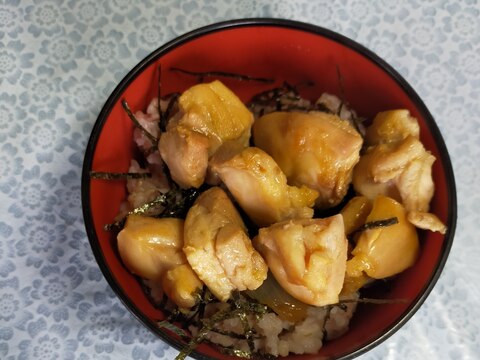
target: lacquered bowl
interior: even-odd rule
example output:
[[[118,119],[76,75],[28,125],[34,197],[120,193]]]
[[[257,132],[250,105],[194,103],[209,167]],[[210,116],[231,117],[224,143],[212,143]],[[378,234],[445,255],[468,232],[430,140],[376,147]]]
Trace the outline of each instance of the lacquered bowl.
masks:
[[[419,120],[423,145],[437,158],[433,166],[433,176],[436,188],[430,209],[449,227],[446,234],[420,232],[421,254],[415,265],[389,282],[387,287],[375,294],[385,299],[406,299],[406,302],[395,302],[383,305],[360,304],[347,333],[339,339],[326,343],[317,355],[292,355],[285,358],[299,360],[340,359],[352,358],[375,347],[404,325],[420,307],[434,286],[445,264],[453,239],[456,220],[456,197],[453,173],[448,153],[440,132],[428,109],[412,88],[394,69],[372,52],[344,36],[316,26],[292,21],[269,19],[249,19],[223,22],[202,28],[184,35],[160,47],[137,65],[120,83],[107,100],[95,124],[86,150],[82,178],[82,204],[87,234],[97,261],[105,277],[116,294],[139,321],[166,342],[180,350],[185,344],[174,334],[158,328],[156,322],[164,319],[164,314],[150,303],[137,279],[123,266],[117,252],[115,236],[103,229],[104,225],[112,222],[126,194],[124,181],[90,180],[89,171],[126,172],[134,149],[132,138],[133,125],[121,106],[121,100],[126,99],[133,110],[144,110],[151,99],[158,94],[158,69],[161,64],[162,94],[184,90],[198,81],[195,77],[171,71],[172,66],[192,71],[222,71],[276,79],[278,83],[286,81],[292,84],[310,83],[300,90],[304,97],[315,99],[324,91],[339,95],[340,90],[338,71],[343,79],[343,96],[360,116],[371,118],[379,111],[406,107]],[[221,79],[246,102],[252,95],[272,87],[264,83]],[[229,359],[210,346],[200,345],[191,356],[197,359]]]

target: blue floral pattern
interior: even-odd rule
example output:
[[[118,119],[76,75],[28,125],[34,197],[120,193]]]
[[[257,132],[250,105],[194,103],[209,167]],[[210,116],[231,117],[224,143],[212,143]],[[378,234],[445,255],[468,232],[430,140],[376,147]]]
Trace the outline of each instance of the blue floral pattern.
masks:
[[[87,47],[80,42],[81,38],[80,33],[75,30],[73,30],[66,34],[61,33],[53,37],[49,37],[45,40],[42,41],[39,52],[46,55],[46,61],[49,65],[58,67],[65,72],[72,70],[77,68],[77,60],[83,58],[85,55],[85,48]]]
[[[21,107],[28,107],[27,109],[32,113],[36,114],[39,110],[48,111],[53,111],[57,109],[61,101],[59,94],[61,77],[55,76],[53,68],[44,65],[40,65],[33,74],[29,72],[25,72],[20,79],[20,82],[25,91],[20,94],[19,98]]]
[[[459,224],[454,245],[444,273],[424,305],[404,327],[383,344],[364,355],[364,359],[406,358],[411,359],[475,359],[480,353],[480,335],[478,297],[480,290],[480,248],[476,243],[480,197],[477,190],[480,186],[480,34],[480,4],[478,0],[406,0],[402,1],[330,0],[198,0],[179,1],[127,0],[0,0],[0,359],[43,359],[110,360],[129,357],[136,360],[171,359],[178,353],[140,325],[115,296],[100,271],[87,240],[82,220],[80,179],[84,152],[91,129],[105,100],[123,76],[146,55],[173,38],[201,26],[228,19],[250,17],[279,17],[309,22],[341,33],[368,47],[395,67],[415,88],[435,117],[447,143],[457,180]]]

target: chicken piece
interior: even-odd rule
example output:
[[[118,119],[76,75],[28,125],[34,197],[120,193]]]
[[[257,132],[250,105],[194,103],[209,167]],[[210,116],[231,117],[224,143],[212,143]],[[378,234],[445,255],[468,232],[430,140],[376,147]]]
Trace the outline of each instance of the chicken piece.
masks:
[[[392,276],[401,272],[414,264],[419,254],[420,246],[416,229],[407,219],[407,213],[402,205],[393,199],[383,196],[378,196],[374,201],[372,210],[367,219],[367,223],[396,217],[399,223],[391,225],[364,230],[358,239],[357,244],[352,251],[353,258],[347,262],[347,276],[350,278],[363,278],[365,273],[370,277],[376,279],[380,279]]]
[[[425,149],[419,138],[420,128],[417,119],[411,116],[407,109],[380,112],[374,119],[372,125],[368,127],[366,134],[366,143],[370,146],[354,170],[353,183],[356,191],[372,200],[379,195],[385,195],[400,201],[408,211],[416,211],[427,212],[434,192],[434,185],[431,172],[435,157]]]
[[[365,141],[368,146],[377,145],[383,143],[399,142],[410,136],[419,140],[420,128],[417,119],[411,116],[409,111],[405,109],[401,109],[399,110],[392,110],[378,113],[369,127],[366,132]]]
[[[189,264],[186,261],[185,263],[174,267],[166,272],[162,278],[162,287],[167,296],[171,300],[181,308],[189,309],[196,304],[195,294],[202,288],[203,284],[198,277]]]
[[[382,183],[391,180],[400,176],[411,162],[421,157],[425,154],[425,150],[421,142],[417,139],[413,137],[408,137],[405,139],[396,143],[382,144],[374,147],[375,151],[375,166],[370,169],[371,176],[373,181]]]
[[[218,174],[215,170],[216,165],[220,164],[230,159],[234,156],[242,152],[245,148],[244,144],[234,141],[228,141],[223,143],[209,161],[205,182],[211,185],[221,185],[221,180]]]
[[[289,184],[299,186],[304,185],[319,192],[319,196],[316,201],[316,205],[321,208],[327,208],[337,205],[345,196],[351,181],[353,168],[359,159],[363,140],[359,133],[346,121],[335,115],[319,112],[302,113],[298,112],[275,112],[264,116],[257,120],[253,127],[253,133],[255,145],[270,154],[287,177]]]
[[[197,188],[203,184],[207,170],[209,141],[207,137],[200,133],[191,130],[183,126],[177,126],[164,133],[163,133],[159,142],[159,150],[161,155],[168,167],[173,180],[182,188],[194,187]]]
[[[211,156],[225,141],[237,141],[247,146],[250,136],[250,132],[253,121],[253,116],[240,99],[220,81],[217,80],[210,83],[199,84],[192,87],[183,93],[179,99],[179,106],[184,115],[180,119],[178,123],[204,135],[208,137],[210,141],[209,155]]]
[[[159,279],[165,271],[175,266],[185,262],[185,257],[181,250],[183,245],[183,220],[170,218],[157,219],[155,218],[137,215],[129,215],[124,228],[119,233],[117,237],[118,245],[118,249],[123,262],[131,272],[145,279]]]
[[[434,194],[434,183],[432,177],[432,166],[436,158],[428,152],[424,152],[421,156],[410,162],[403,171],[396,182],[403,204],[407,210],[415,210],[423,212],[428,212],[430,202]]]
[[[336,215],[325,219],[301,219],[284,221],[259,230],[259,234],[254,240],[255,246],[264,257],[272,274],[285,291],[295,298],[307,304],[318,306],[322,306],[339,302],[338,296],[343,286],[346,267],[347,253],[348,246],[344,231],[343,219],[341,215]]]
[[[346,235],[350,235],[359,229],[364,225],[369,214],[371,212],[372,206],[371,202],[364,196],[356,196],[351,199],[348,202],[342,209],[340,213],[343,217],[345,232]]]
[[[347,268],[343,285],[340,295],[340,299],[344,296],[350,296],[356,293],[363,287],[367,285],[375,280],[366,275],[364,272],[353,272],[353,277],[349,269],[353,265],[347,261]]]
[[[125,226],[117,237],[118,250],[124,264],[131,272],[145,279],[161,282],[164,290],[168,297],[180,307],[189,308],[195,304],[195,293],[201,289],[202,283],[191,269],[183,252],[184,220],[172,218],[155,218],[137,215],[130,215],[127,219]]]
[[[243,148],[248,145],[253,117],[251,113],[234,93],[217,80],[210,83],[196,85],[188,89],[178,99],[179,111],[168,124],[166,133],[162,134],[159,144],[160,154],[170,170],[173,179],[183,188],[194,187],[198,188],[204,181],[207,170],[208,161],[224,142],[236,142]]]
[[[431,170],[435,157],[425,150],[421,142],[416,138],[409,136],[403,140],[397,143],[380,144],[371,148],[362,156],[353,173],[353,184],[356,191],[372,200],[379,195],[389,196],[403,203],[408,210],[428,211],[430,202],[434,192],[434,184],[432,179]]]
[[[372,201],[379,195],[384,195],[395,199],[401,202],[401,197],[397,188],[395,178],[381,182],[374,181],[372,173],[372,169],[374,169],[377,159],[390,150],[390,146],[385,144],[378,146],[369,148],[361,157],[353,172],[352,183],[356,192]]]
[[[220,187],[213,187],[201,194],[190,209],[185,221],[184,245],[183,250],[191,266],[198,276],[219,300],[224,301],[229,299],[233,290],[253,290],[259,287],[266,278],[268,269],[262,257],[253,247],[247,235],[245,226],[239,214],[225,192]]]
[[[447,228],[439,218],[434,214],[417,211],[410,211],[407,215],[408,221],[418,228],[435,232],[439,232],[441,234],[445,234],[447,229]]]
[[[251,220],[259,226],[266,226],[283,220],[295,218],[310,218],[314,215],[312,207],[319,193],[305,186],[300,188],[287,185],[287,180],[284,174],[271,156],[256,147],[249,147],[226,162],[215,164],[212,168],[218,175]]]

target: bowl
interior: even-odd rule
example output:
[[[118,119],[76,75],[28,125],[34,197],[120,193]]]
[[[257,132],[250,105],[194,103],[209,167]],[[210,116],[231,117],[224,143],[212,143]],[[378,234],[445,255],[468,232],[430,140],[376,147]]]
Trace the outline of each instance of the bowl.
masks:
[[[180,349],[186,346],[176,334],[157,328],[156,322],[165,318],[161,310],[153,306],[145,295],[139,281],[123,265],[118,255],[115,237],[103,229],[105,224],[112,222],[126,194],[124,181],[100,181],[90,179],[90,171],[126,172],[134,150],[132,139],[133,126],[120,104],[125,98],[132,109],[145,109],[151,99],[158,94],[158,71],[161,71],[162,94],[182,91],[199,81],[194,77],[170,70],[175,67],[198,72],[215,70],[276,79],[294,84],[309,83],[301,92],[304,97],[314,99],[323,91],[337,94],[341,91],[353,109],[363,117],[371,118],[379,111],[405,107],[419,120],[422,143],[436,158],[432,171],[436,189],[430,208],[448,227],[446,234],[420,231],[421,254],[416,264],[388,283],[388,289],[382,288],[377,295],[387,299],[407,299],[407,302],[395,302],[384,305],[360,304],[347,333],[338,339],[326,343],[318,354],[289,356],[284,359],[312,360],[353,358],[375,347],[403,326],[420,307],[434,286],[446,262],[453,239],[456,220],[456,195],[452,167],[446,147],[435,121],[423,102],[410,85],[388,64],[369,50],[348,38],[326,29],[304,23],[275,19],[247,19],[223,22],[204,27],[174,39],[153,52],[132,69],[119,84],[107,100],[94,126],[86,149],[82,178],[82,206],[87,234],[97,262],[109,284],[120,299],[141,323],[173,347]],[[242,100],[247,101],[252,95],[270,88],[271,84],[230,79],[222,79]],[[190,355],[197,359],[231,359],[210,346],[202,344]],[[342,90],[339,85],[339,70],[343,79]]]

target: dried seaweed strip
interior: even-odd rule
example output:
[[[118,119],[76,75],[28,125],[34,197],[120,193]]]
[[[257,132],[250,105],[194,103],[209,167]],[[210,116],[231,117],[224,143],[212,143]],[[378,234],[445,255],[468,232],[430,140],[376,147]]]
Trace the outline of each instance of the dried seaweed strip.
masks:
[[[185,218],[186,214],[198,196],[203,190],[193,188],[188,189],[172,190],[167,193],[166,201],[164,205],[164,209],[161,213],[156,216],[160,217],[166,217]]]
[[[328,337],[328,335],[326,327],[328,320],[330,319],[331,313],[334,307],[334,305],[326,305],[325,307],[326,313],[322,327],[323,337],[323,339],[327,339]]]
[[[233,293],[234,300],[229,302],[231,306],[214,314],[208,319],[202,319],[203,324],[202,328],[198,331],[197,335],[190,340],[185,349],[184,348],[174,360],[182,360],[191,353],[198,344],[204,341],[207,341],[207,336],[210,331],[218,331],[215,327],[216,325],[225,320],[237,317],[242,321],[242,317],[247,317],[247,314],[251,313],[256,316],[260,316],[268,312],[268,308],[264,305],[251,302],[237,293]],[[250,335],[244,334],[244,338],[249,342],[249,348],[253,347],[254,351],[253,337],[253,333]]]
[[[337,79],[338,79],[340,96],[340,104],[337,110],[337,116],[340,116],[342,110],[345,103],[345,91],[343,78],[342,74],[338,65],[336,65]]]
[[[256,357],[255,358],[255,354],[251,354],[250,352],[237,349],[232,346],[228,346],[220,345],[211,341],[205,338],[204,343],[206,343],[216,347],[220,352],[224,354],[241,358],[252,359],[261,359]],[[262,358],[260,358],[264,360],[266,359]]]
[[[183,69],[177,67],[173,67],[169,70],[197,77],[199,82],[203,82],[206,77],[220,77],[231,78],[240,81],[251,81],[265,83],[274,83],[275,79],[259,77],[255,77],[247,75],[241,74],[222,71],[213,71],[199,72],[191,71]]]
[[[398,218],[396,217],[390,217],[392,218],[387,218],[385,219],[368,222],[363,225],[358,231],[363,231],[365,230],[377,228],[391,226],[397,224],[398,224]]]
[[[162,206],[166,204],[168,193],[164,194],[161,194],[154,199],[150,202],[144,204],[128,212],[126,216],[120,220],[115,222],[111,224],[104,225],[104,230],[109,231],[116,230],[120,230],[124,226],[126,219],[127,215],[139,214],[143,214],[156,206],[162,205]]]
[[[183,317],[181,321],[182,327],[186,328],[190,325],[196,325],[194,326],[200,325],[201,320],[204,318],[204,314],[206,306],[219,301],[212,295],[208,289],[204,286],[201,291],[198,291],[193,295],[196,299],[194,307],[190,309],[190,312]]]
[[[244,310],[238,316],[242,324],[244,332],[244,337],[247,342],[250,351],[252,354],[255,350],[255,346],[253,340],[254,333],[252,328],[248,320],[247,315],[248,311],[246,311],[245,306],[242,304],[242,300],[238,291],[233,293],[234,304],[237,309]],[[243,300],[243,301],[249,303],[248,300]]]
[[[190,339],[190,337],[186,331],[174,325],[168,320],[164,320],[157,323],[157,326],[161,329],[166,329],[174,333],[183,339],[186,340]]]
[[[121,102],[122,106],[129,117],[138,129],[139,128],[142,132],[148,138],[149,138],[152,143],[155,147],[158,143],[158,139],[149,132],[143,127],[135,116],[132,112],[126,100],[123,99]]]
[[[129,172],[123,173],[107,172],[91,171],[89,174],[92,179],[109,180],[113,180],[136,179],[140,179],[151,178],[153,174],[149,173],[133,173]]]
[[[334,114],[325,104],[321,103],[315,103],[312,108],[312,110],[317,111],[318,111],[330,114]]]
[[[166,109],[162,114],[160,118],[160,128],[162,132],[165,132],[167,128],[168,122],[170,119],[174,108],[177,104],[180,93],[174,93],[170,95],[169,101]]]
[[[161,74],[161,64],[159,64],[157,69],[158,73],[157,82],[157,100],[158,98],[157,105],[157,109],[159,116],[160,121],[159,124],[160,131],[163,132],[166,130],[162,129],[162,122],[164,115],[164,114],[161,107],[161,95],[162,91]]]
[[[251,101],[249,103],[249,107],[252,112],[254,112],[257,117],[261,116],[272,111],[299,111],[306,112],[314,110],[321,111],[321,107],[316,104],[313,104],[308,100],[301,97],[297,87],[285,81],[281,86],[262,92],[252,97]]]
[[[153,200],[138,207],[128,212],[127,215],[141,215],[152,209],[159,205],[164,208],[157,214],[153,214],[152,216],[159,217],[166,217],[185,218],[186,214],[201,191],[200,189],[191,188],[189,189],[182,189],[180,190],[174,189],[159,195]],[[104,229],[108,231],[121,229],[125,223],[126,217],[114,223],[105,225]]]
[[[241,334],[230,331],[226,331],[218,328],[214,328],[211,330],[210,331],[218,334],[223,335],[239,340],[246,340],[245,334]],[[252,333],[252,339],[259,339],[260,337],[254,330]]]
[[[201,329],[200,329],[195,337],[191,338],[186,347],[176,356],[175,360],[182,360],[186,358],[195,348],[199,344],[206,339],[209,331],[219,322],[234,316],[234,312],[231,311],[231,309],[227,309],[218,312],[211,317],[208,322],[205,323]]]
[[[384,299],[364,298],[360,298],[358,299],[348,299],[340,301],[337,305],[352,303],[357,303],[376,304],[380,305],[385,304],[402,304],[407,303],[411,300],[407,299]]]
[[[203,318],[205,314],[206,305],[210,304],[211,303],[218,302],[219,300],[215,298],[208,288],[204,287],[200,296],[200,299],[198,303],[198,316],[199,318]]]

